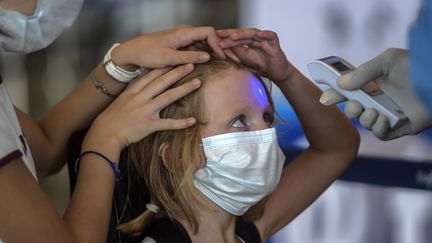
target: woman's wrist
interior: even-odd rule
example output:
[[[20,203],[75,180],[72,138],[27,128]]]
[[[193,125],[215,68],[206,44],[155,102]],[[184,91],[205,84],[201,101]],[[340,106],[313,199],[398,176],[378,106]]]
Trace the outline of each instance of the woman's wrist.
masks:
[[[92,86],[95,90],[101,94],[106,97],[109,97],[111,101],[119,95],[127,87],[127,83],[122,83],[115,80],[110,76],[107,73],[104,69],[102,62],[101,64],[96,65],[96,68],[91,71],[87,78],[88,82],[90,83],[89,86]]]
[[[122,149],[123,147],[118,139],[114,136],[109,134],[105,134],[101,132],[95,131],[90,128],[86,135],[82,146],[81,151],[96,151],[104,155],[111,160],[117,163]]]
[[[131,63],[130,61],[131,59],[127,51],[127,47],[125,43],[122,43],[117,46],[111,51],[111,59],[114,64],[123,69],[132,72],[136,71],[139,67],[140,66]]]
[[[288,65],[286,73],[284,76],[285,78],[280,79],[282,80],[273,80],[277,86],[281,89],[286,88],[285,86],[289,86],[296,85],[297,82],[303,82],[306,80],[308,80],[298,69],[291,65]]]
[[[271,79],[274,83],[278,84],[287,83],[291,82],[291,80],[298,79],[299,75],[299,71],[292,65],[289,63],[288,63],[285,68],[280,68],[277,73],[269,73],[269,75],[267,77]]]
[[[131,57],[134,55],[129,55],[124,51],[120,50],[120,43],[115,43],[106,53],[103,59],[103,65],[107,74],[113,79],[121,83],[129,83],[139,77],[142,73],[141,69],[137,66],[133,67],[129,65]],[[115,57],[115,60],[113,60],[112,55],[114,50],[118,50],[114,54],[118,53],[119,57]],[[128,57],[124,61],[118,60],[121,56]],[[134,70],[126,70],[125,67],[130,69]]]
[[[110,175],[115,177],[116,181],[121,180],[121,172],[119,168],[119,161],[122,147],[116,138],[109,134],[105,134],[104,131],[110,131],[106,127],[104,128],[95,121],[87,133],[84,139],[80,155],[75,162],[74,167],[76,173],[78,173],[87,175],[97,170],[98,175],[105,177]]]

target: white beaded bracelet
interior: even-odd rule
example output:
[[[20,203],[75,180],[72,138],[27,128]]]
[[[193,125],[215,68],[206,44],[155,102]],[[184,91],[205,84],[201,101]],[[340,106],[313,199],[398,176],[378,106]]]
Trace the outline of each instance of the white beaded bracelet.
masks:
[[[137,70],[133,71],[129,71],[122,68],[116,65],[111,59],[111,54],[112,50],[120,44],[116,43],[110,48],[104,57],[103,61],[103,65],[106,71],[110,77],[122,83],[129,83],[142,74],[142,71],[138,68]]]

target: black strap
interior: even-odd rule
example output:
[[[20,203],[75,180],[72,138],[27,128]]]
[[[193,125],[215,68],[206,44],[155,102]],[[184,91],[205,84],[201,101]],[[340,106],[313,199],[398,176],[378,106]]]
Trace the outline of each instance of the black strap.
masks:
[[[170,220],[168,217],[164,217],[157,220],[149,226],[143,235],[144,237],[148,236],[152,238],[158,243],[192,243],[191,239],[186,231],[180,223],[174,220]]]
[[[171,220],[166,217],[159,219],[150,225],[144,233],[143,235],[144,237],[148,236],[155,240],[158,243],[192,243],[192,242],[188,234],[181,224],[175,220]],[[236,221],[236,234],[247,243],[261,243],[260,235],[255,225],[251,222],[246,221],[239,216]]]
[[[249,221],[245,221],[242,217],[237,217],[236,223],[236,227],[235,231],[237,235],[247,243],[261,243],[261,240],[260,235],[257,228],[256,228],[255,224]]]

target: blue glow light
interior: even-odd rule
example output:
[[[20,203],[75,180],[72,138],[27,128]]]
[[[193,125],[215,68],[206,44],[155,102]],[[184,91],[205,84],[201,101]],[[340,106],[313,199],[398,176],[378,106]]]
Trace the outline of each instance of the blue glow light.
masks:
[[[265,91],[264,92],[264,87],[263,85],[256,77],[252,76],[251,79],[252,88],[253,94],[256,98],[259,104],[264,107],[268,105],[269,103],[267,95]]]

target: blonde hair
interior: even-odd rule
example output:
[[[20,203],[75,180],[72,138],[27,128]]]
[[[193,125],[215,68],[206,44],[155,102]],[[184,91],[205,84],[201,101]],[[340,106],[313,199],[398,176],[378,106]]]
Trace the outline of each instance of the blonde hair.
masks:
[[[202,195],[198,192],[193,183],[193,174],[196,170],[196,162],[205,159],[200,157],[201,129],[206,123],[204,108],[202,104],[202,89],[198,89],[168,106],[160,112],[160,118],[176,118],[195,117],[197,122],[194,126],[180,130],[168,130],[156,132],[129,147],[128,173],[131,178],[130,183],[140,183],[145,182],[151,195],[151,203],[162,206],[165,212],[170,218],[179,217],[187,221],[194,232],[198,232],[199,224],[193,202],[197,200],[202,201]],[[196,78],[200,78],[203,87],[210,77],[221,71],[233,69],[245,70],[246,68],[232,61],[212,56],[209,62],[202,64],[196,64],[194,71],[173,85],[172,89]],[[140,233],[151,220],[154,214],[147,209],[142,215],[131,221],[116,227],[123,232],[131,234]],[[249,210],[245,217],[252,219],[259,218],[263,212],[263,203],[259,203]],[[168,144],[166,166],[162,161],[159,150],[163,144]],[[267,95],[270,105],[274,107],[269,88],[260,77],[256,75],[266,88]]]

